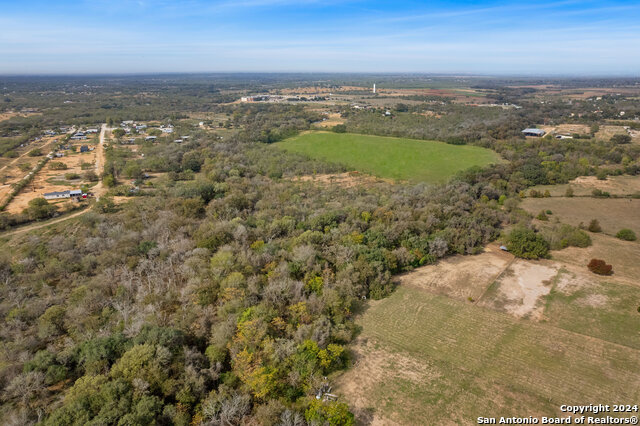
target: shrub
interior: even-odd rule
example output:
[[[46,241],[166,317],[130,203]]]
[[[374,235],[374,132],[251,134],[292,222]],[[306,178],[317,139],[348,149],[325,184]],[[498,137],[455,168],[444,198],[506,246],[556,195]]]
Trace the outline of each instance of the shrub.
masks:
[[[630,136],[626,134],[616,134],[611,137],[611,142],[618,144],[627,144],[631,143],[631,139],[632,140]]]
[[[561,224],[549,228],[545,228],[540,232],[545,239],[550,245],[551,249],[555,250],[559,250],[570,246],[583,248],[591,245],[591,239],[587,233],[579,229],[567,224]]]
[[[547,215],[546,215],[545,211],[541,211],[535,218],[541,221],[547,221],[549,220]]]
[[[338,125],[333,126],[332,131],[336,133],[346,133],[347,130],[346,125],[342,124],[338,124]]]
[[[608,198],[610,197],[610,193],[599,189],[594,189],[592,190],[592,194],[594,197],[603,198]]]
[[[36,148],[28,152],[27,156],[34,157],[41,156],[43,155],[41,150]]]
[[[23,210],[23,214],[27,216],[32,220],[37,220],[46,219],[52,217],[56,212],[58,208],[54,205],[50,205],[46,199],[42,198],[34,198],[28,202],[28,207]]]
[[[65,179],[69,180],[73,180],[81,178],[79,177],[81,176],[77,173],[66,173],[65,175]]]
[[[608,264],[603,260],[593,258],[587,266],[590,271],[596,274],[601,275],[610,275],[613,273],[612,269],[612,265]]]
[[[565,196],[568,197],[573,197],[574,195],[574,190],[570,187],[568,187],[565,192]]]
[[[626,228],[619,230],[616,236],[616,237],[622,240],[629,241],[634,241],[637,239],[636,235],[633,230]]]
[[[597,219],[592,219],[589,224],[588,228],[587,229],[591,232],[598,233],[602,231],[602,229]]]
[[[68,168],[66,164],[62,162],[51,162],[49,166],[52,170],[65,170]]]
[[[92,170],[88,170],[88,171],[84,173],[84,179],[91,182],[97,182],[99,179],[98,175]]]
[[[549,244],[542,236],[527,228],[516,228],[507,236],[507,247],[509,251],[517,257],[528,259],[548,258]]]

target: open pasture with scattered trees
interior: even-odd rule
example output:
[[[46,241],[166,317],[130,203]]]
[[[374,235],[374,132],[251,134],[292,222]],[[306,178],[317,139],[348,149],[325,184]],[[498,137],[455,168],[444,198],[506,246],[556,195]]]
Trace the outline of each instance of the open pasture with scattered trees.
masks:
[[[340,164],[355,170],[390,179],[434,183],[445,181],[459,172],[475,166],[484,166],[501,161],[499,156],[490,150],[478,147],[452,145],[440,142],[344,133],[312,132],[302,134],[278,143],[279,148]]]

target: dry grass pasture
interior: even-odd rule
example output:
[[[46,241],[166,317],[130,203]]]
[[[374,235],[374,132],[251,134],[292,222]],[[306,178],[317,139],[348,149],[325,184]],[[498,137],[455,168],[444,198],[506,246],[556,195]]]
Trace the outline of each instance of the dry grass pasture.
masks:
[[[581,134],[586,134],[590,133],[590,126],[583,124],[560,124],[556,126],[540,126],[540,128],[544,130],[549,134],[572,134],[576,133]]]
[[[15,117],[27,117],[37,115],[42,115],[42,113],[32,113],[12,112],[2,112],[4,113],[0,113],[0,121],[8,120],[9,119]]]
[[[598,139],[609,141],[613,135],[620,134],[626,135],[630,133],[622,126],[610,125],[602,125],[596,135]],[[635,137],[632,136],[632,139],[637,139],[637,136]]]
[[[550,210],[554,213],[550,216],[551,220],[557,219],[561,222],[576,226],[581,223],[588,225],[592,219],[596,219],[600,222],[603,232],[610,235],[614,235],[622,228],[630,228],[640,235],[640,199],[575,197],[571,198],[561,197],[553,197],[549,198],[525,198],[520,206],[530,213],[536,215],[543,210]]]
[[[18,157],[10,159],[4,159],[0,165],[0,197],[0,201],[4,200],[12,190],[12,184],[16,183],[23,179],[36,164],[53,149],[55,137],[47,137],[37,141],[33,142],[23,147],[17,148]],[[40,149],[44,156],[31,157],[27,153],[35,149]]]
[[[345,120],[342,118],[340,113],[329,113],[326,120],[318,123],[314,124],[319,127],[324,128],[332,127],[339,124],[344,124]]]
[[[479,299],[491,284],[515,258],[511,254],[501,251],[495,243],[487,247],[484,253],[474,256],[457,256],[440,261],[436,267],[423,267],[401,275],[397,279],[398,283],[404,286],[425,290],[433,293],[448,296],[460,300]]]
[[[636,176],[623,175],[619,176],[610,176],[605,180],[600,180],[594,176],[581,176],[571,181],[567,184],[549,185],[539,185],[533,188],[542,192],[548,190],[553,197],[557,196],[561,197],[565,195],[567,188],[571,187],[574,192],[574,196],[591,196],[594,189],[598,189],[608,192],[612,195],[625,196],[640,193],[640,177]]]
[[[637,401],[640,396],[640,350],[585,335],[559,327],[567,321],[561,318],[554,323],[535,322],[408,286],[400,286],[394,294],[384,300],[373,302],[358,320],[363,332],[354,348],[355,362],[353,367],[337,379],[337,391],[353,406],[360,421],[375,424],[415,424],[416,419],[429,419],[429,424],[476,424],[477,416],[506,416],[523,415],[523,406],[527,415],[560,415],[559,404],[582,404],[586,401],[620,400]]]
[[[390,182],[390,180],[386,180],[354,171],[349,172],[330,174],[319,174],[294,177],[292,180],[302,182],[312,182],[319,185],[328,186],[328,185],[346,188],[357,186],[368,186],[382,182]]]
[[[20,213],[28,206],[29,201],[35,198],[42,197],[45,192],[62,191],[72,189],[77,189],[84,184],[94,184],[81,177],[89,170],[94,170],[97,148],[93,151],[83,153],[68,151],[60,151],[65,153],[64,157],[58,158],[54,157],[36,176],[31,183],[20,192],[7,206],[6,211],[13,214]],[[67,170],[51,170],[51,162],[59,162],[63,163],[67,166]],[[80,179],[67,180],[64,175],[74,173],[80,175]],[[82,170],[81,163],[88,163],[93,166],[86,170]],[[91,146],[98,146],[86,143]]]
[[[397,291],[386,299],[369,302],[366,311],[356,320],[363,330],[353,346],[354,364],[347,372],[335,379],[337,390],[353,407],[360,423],[374,425],[415,424],[416,419],[429,419],[430,424],[475,424],[478,416],[520,416],[524,406],[528,416],[560,416],[559,404],[580,404],[586,401],[620,400],[637,401],[640,396],[640,316],[637,310],[640,299],[640,244],[622,241],[605,235],[593,235],[594,245],[586,249],[572,248],[552,252],[552,260],[530,261],[515,258],[491,245],[481,255],[452,257],[400,276]],[[603,255],[614,263],[614,276],[602,277],[588,271],[586,264],[591,257]]]

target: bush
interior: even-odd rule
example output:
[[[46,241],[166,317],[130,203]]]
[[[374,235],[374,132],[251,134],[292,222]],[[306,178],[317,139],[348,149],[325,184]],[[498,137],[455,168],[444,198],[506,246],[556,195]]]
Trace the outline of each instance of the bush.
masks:
[[[340,124],[333,126],[332,131],[336,133],[346,133],[347,129],[346,125],[344,124]]]
[[[29,201],[28,207],[24,209],[23,214],[29,217],[30,220],[37,220],[46,219],[51,217],[56,214],[57,208],[55,205],[50,205],[46,199],[42,198],[36,198]]]
[[[547,221],[549,220],[547,215],[546,215],[545,211],[541,211],[535,218],[541,221]]]
[[[627,144],[631,143],[631,139],[632,140],[630,136],[626,134],[616,134],[611,137],[611,142],[618,144]]]
[[[49,166],[52,170],[65,170],[68,168],[66,164],[62,162],[51,162]]]
[[[592,194],[594,197],[603,198],[608,198],[610,197],[610,193],[599,189],[594,189],[592,190]]]
[[[594,220],[591,220],[587,229],[591,232],[596,233],[598,233],[602,231],[602,229],[597,219],[592,219]]]
[[[79,177],[81,176],[77,173],[66,173],[65,175],[65,179],[69,180],[73,180],[81,178]]]
[[[616,237],[622,240],[629,241],[634,241],[637,239],[636,235],[633,230],[626,228],[619,230],[616,236]]]
[[[99,179],[98,175],[92,170],[90,170],[84,173],[84,179],[91,182],[97,182]]]
[[[550,245],[551,249],[555,250],[559,250],[570,246],[583,248],[591,245],[591,239],[587,233],[579,229],[567,224],[563,224],[561,225],[557,225],[541,230],[541,234]]]
[[[41,156],[43,155],[41,150],[36,148],[28,152],[27,156],[34,157]]]
[[[596,274],[601,275],[610,275],[613,273],[612,269],[612,265],[607,264],[603,259],[597,259],[593,258],[587,266],[590,271]]]
[[[570,187],[568,187],[565,192],[565,197],[573,197],[574,195],[574,190]]]
[[[527,228],[516,228],[507,236],[507,247],[509,251],[517,257],[528,259],[548,258],[549,244],[542,236]]]

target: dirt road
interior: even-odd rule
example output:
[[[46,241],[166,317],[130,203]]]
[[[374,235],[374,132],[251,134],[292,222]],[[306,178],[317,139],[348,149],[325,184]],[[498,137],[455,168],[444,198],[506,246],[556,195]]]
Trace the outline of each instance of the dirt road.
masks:
[[[102,169],[105,163],[104,144],[105,134],[107,130],[112,130],[108,128],[106,123],[104,123],[101,128],[101,131],[99,137],[99,143],[96,149],[95,171],[98,176],[102,176]],[[97,200],[99,200],[101,195],[102,195],[106,192],[106,188],[103,185],[102,180],[98,180],[100,181],[94,186],[92,190]]]
[[[53,219],[40,223],[36,223],[29,225],[4,233],[0,233],[0,238],[9,237],[14,235],[23,233],[38,229],[61,222],[77,217],[86,213],[90,211],[90,208],[85,208],[85,209],[57,218]]]

